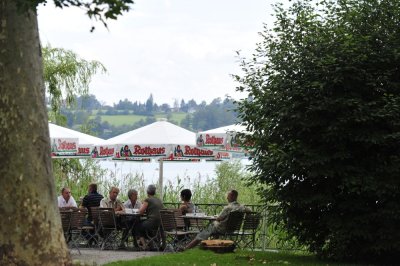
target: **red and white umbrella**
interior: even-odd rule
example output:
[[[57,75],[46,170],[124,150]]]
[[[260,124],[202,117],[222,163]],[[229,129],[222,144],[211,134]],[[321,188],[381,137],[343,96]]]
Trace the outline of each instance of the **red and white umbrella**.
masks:
[[[212,149],[215,151],[215,155],[214,160],[220,160],[236,158],[242,158],[247,156],[249,146],[243,145],[239,138],[239,133],[252,134],[247,131],[245,126],[233,124],[226,126],[196,133],[196,145],[199,147],[204,147]]]
[[[214,152],[206,148],[196,147],[195,137],[195,133],[165,121],[159,121],[148,125],[128,132],[109,139],[105,142],[110,145],[115,145],[115,151],[113,160],[136,161],[148,161],[153,158],[165,161],[198,161],[202,158],[211,158],[214,156]]]
[[[165,121],[158,121],[146,126],[128,132],[109,139],[104,143],[115,146],[115,150],[113,160],[141,162],[149,162],[153,159],[159,160],[159,185],[163,188],[163,162],[199,162],[201,158],[214,158],[214,151],[206,148],[196,147],[195,137],[195,133]],[[160,193],[162,196],[162,189]]]
[[[111,145],[105,145],[105,140],[100,138],[96,137],[70,129],[53,124],[49,122],[49,129],[51,145],[51,154],[52,158],[104,158],[111,157],[114,153],[114,147]]]

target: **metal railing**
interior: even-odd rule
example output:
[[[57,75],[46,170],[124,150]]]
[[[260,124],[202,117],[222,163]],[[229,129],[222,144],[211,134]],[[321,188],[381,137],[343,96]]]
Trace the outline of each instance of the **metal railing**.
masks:
[[[295,250],[302,249],[298,244],[296,240],[288,240],[286,237],[286,232],[281,228],[275,224],[268,224],[267,219],[268,212],[264,205],[244,205],[253,211],[260,212],[262,217],[260,228],[257,233],[256,238],[256,249],[264,251],[268,249],[274,249]],[[209,215],[218,215],[222,210],[226,203],[217,203],[215,204],[195,204],[198,209],[198,212],[203,212]],[[164,202],[164,206],[168,208],[178,208],[181,203],[173,202]]]

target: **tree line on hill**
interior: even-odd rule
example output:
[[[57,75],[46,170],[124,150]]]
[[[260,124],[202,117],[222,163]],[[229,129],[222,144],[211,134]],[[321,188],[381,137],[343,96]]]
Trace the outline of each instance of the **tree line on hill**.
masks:
[[[115,136],[157,121],[156,117],[164,117],[170,122],[195,132],[225,126],[237,122],[237,115],[234,100],[228,97],[224,99],[216,98],[208,104],[204,101],[198,103],[193,99],[186,101],[182,99],[181,101],[175,100],[173,106],[167,103],[159,104],[155,103],[152,93],[144,103],[137,101],[132,101],[128,99],[121,100],[112,106],[103,104],[97,100],[96,95],[77,96],[75,100],[75,104],[71,106],[66,105],[61,108],[61,113],[66,119],[66,126],[70,128],[79,129],[82,125],[89,129],[90,132],[102,138],[107,139]],[[125,115],[134,115],[143,116],[136,122],[116,125],[104,120],[101,116],[117,116]],[[183,118],[179,118],[175,115],[184,116]]]

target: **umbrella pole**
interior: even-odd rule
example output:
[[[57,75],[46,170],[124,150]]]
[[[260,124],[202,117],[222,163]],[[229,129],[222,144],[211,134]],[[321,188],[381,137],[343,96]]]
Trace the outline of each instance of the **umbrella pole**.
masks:
[[[164,159],[160,158],[159,163],[159,179],[160,193],[160,197],[162,200],[163,196],[163,160]]]

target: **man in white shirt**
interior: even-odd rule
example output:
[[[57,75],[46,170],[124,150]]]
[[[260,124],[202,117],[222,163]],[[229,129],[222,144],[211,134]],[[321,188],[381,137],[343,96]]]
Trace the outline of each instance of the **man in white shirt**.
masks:
[[[77,207],[77,204],[73,197],[72,197],[70,189],[66,187],[65,187],[61,189],[61,194],[58,198],[58,206],[59,208],[72,207]]]

